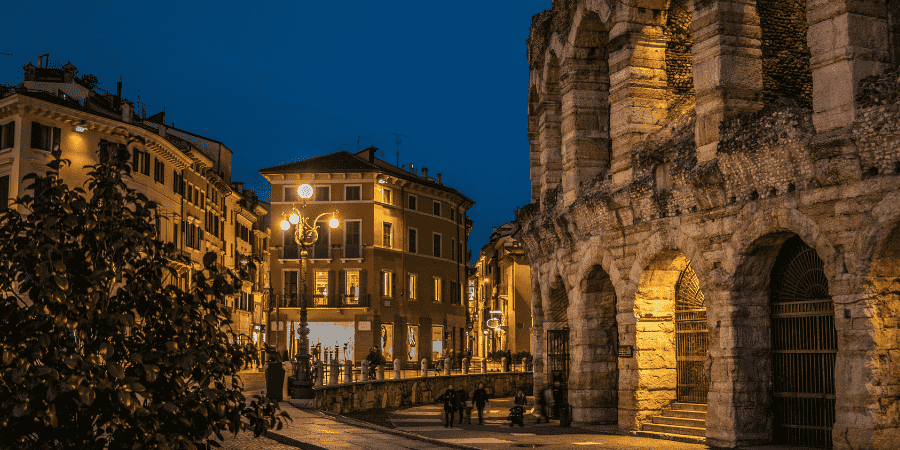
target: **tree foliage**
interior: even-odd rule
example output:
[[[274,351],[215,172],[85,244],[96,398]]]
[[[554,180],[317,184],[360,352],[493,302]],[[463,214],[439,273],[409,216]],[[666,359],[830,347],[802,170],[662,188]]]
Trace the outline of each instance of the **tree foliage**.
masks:
[[[258,435],[290,418],[275,403],[262,397],[245,398],[238,371],[250,357],[239,344],[223,299],[240,289],[241,276],[217,265],[217,254],[207,253],[202,267],[195,271],[188,293],[172,284],[177,264],[189,264],[173,244],[160,241],[156,225],[160,213],[153,201],[125,185],[130,173],[128,150],[116,144],[105,144],[98,150],[100,164],[85,167],[90,170],[86,189],[70,189],[59,176],[59,168],[68,162],[55,153],[47,175],[28,175],[30,194],[19,198],[14,206],[0,214],[0,439],[0,448],[204,448],[225,432],[235,433],[248,428]]]

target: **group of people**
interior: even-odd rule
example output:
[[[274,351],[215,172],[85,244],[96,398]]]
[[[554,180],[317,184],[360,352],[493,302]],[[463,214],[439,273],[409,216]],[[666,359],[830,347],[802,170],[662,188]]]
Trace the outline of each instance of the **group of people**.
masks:
[[[479,383],[477,388],[475,389],[470,397],[467,391],[463,389],[455,390],[451,384],[444,393],[437,399],[444,402],[444,427],[453,427],[454,417],[457,412],[459,413],[459,424],[463,424],[464,419],[467,424],[471,424],[471,418],[473,406],[477,411],[479,424],[484,425],[483,412],[489,399],[483,383]]]

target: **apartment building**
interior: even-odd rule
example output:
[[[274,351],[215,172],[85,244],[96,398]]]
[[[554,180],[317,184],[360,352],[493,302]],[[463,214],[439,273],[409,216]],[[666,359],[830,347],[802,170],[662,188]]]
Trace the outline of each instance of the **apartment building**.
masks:
[[[254,261],[257,269],[249,283],[245,283],[241,292],[226,302],[232,311],[235,329],[245,339],[258,341],[263,338],[263,316],[269,259],[266,253],[269,234],[268,205],[231,180],[232,150],[220,142],[164,123],[164,112],[146,118],[135,113],[133,103],[121,96],[122,81],[117,84],[117,92],[113,94],[98,88],[93,77],[80,78],[76,67],[70,63],[58,68],[50,67],[48,55],[41,55],[37,67],[30,63],[24,66],[24,82],[12,87],[0,87],[0,198],[10,199],[1,205],[6,208],[14,198],[24,195],[27,184],[21,181],[29,173],[44,173],[52,159],[51,150],[60,149],[63,158],[72,162],[59,173],[71,188],[81,186],[87,179],[86,166],[98,163],[97,150],[102,142],[124,145],[132,154],[132,176],[128,184],[159,205],[160,219],[158,223],[161,238],[174,243],[189,260],[190,264],[174,263],[179,276],[171,282],[186,288],[194,271],[202,268],[202,257],[207,252],[217,252],[221,265],[233,268]]]
[[[424,167],[420,173],[412,168],[395,166],[376,157],[377,148],[371,147],[356,154],[344,151],[260,170],[271,186],[271,217],[278,224],[295,209],[312,220],[324,213],[320,222],[318,239],[309,249],[309,260],[305,277],[301,270],[300,249],[295,240],[293,226],[287,231],[276,230],[270,246],[274,310],[271,314],[269,339],[291,355],[296,354],[303,287],[306,286],[310,344],[321,358],[363,359],[371,347],[379,347],[387,359],[413,363],[426,359],[433,361],[446,353],[463,351],[467,330],[467,312],[463,300],[466,272],[467,236],[473,224],[466,214],[475,202],[456,190],[444,185],[439,174],[434,179]],[[312,186],[313,196],[307,201],[300,201],[297,190],[304,183]],[[326,224],[332,217],[338,219],[338,228],[330,229]]]

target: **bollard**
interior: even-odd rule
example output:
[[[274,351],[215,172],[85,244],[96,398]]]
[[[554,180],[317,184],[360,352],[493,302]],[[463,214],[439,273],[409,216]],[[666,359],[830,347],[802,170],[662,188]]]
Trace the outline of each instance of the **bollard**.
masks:
[[[329,370],[329,377],[328,384],[333,385],[338,383],[339,375],[339,364],[336,359],[332,359],[330,363]]]
[[[481,362],[481,373],[487,373],[487,361],[486,359],[482,359]]]
[[[462,360],[462,374],[464,375],[468,375],[469,371],[469,360],[470,359],[466,358]]]
[[[324,369],[322,361],[317,361],[314,366],[315,386],[320,388],[323,384]]]
[[[344,378],[343,383],[353,383],[353,363],[349,360],[345,360],[343,369],[344,371]]]
[[[505,373],[509,372],[509,362],[506,357],[502,357],[501,360],[501,370],[504,374]]]
[[[395,359],[393,363],[394,371],[394,379],[400,379],[402,376],[402,364],[400,360],[401,359]]]
[[[450,376],[451,372],[451,361],[449,358],[445,358],[443,364],[443,371],[445,376]]]
[[[423,358],[420,363],[421,369],[421,377],[427,377],[428,375],[428,368],[429,370],[428,364],[428,360],[427,358]]]
[[[361,361],[360,381],[368,381],[369,367],[369,361],[365,359]]]
[[[376,371],[377,380],[382,382],[385,378],[385,368],[383,364],[379,364],[377,367],[377,373]]]

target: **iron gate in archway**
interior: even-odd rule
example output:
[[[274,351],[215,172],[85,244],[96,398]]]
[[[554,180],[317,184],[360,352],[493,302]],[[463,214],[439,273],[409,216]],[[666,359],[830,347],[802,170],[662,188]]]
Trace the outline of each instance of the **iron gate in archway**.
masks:
[[[561,330],[547,330],[547,362],[551,381],[559,380],[564,386],[568,380],[569,358],[569,329],[565,328]]]
[[[676,287],[675,303],[676,359],[676,398],[678,402],[707,404],[708,384],[708,379],[705,367],[708,344],[708,331],[706,309],[703,294],[699,287],[699,280],[689,263],[680,275]]]
[[[832,430],[835,419],[835,401],[834,376],[837,341],[834,323],[834,306],[828,291],[828,283],[824,271],[824,264],[815,251],[796,236],[785,242],[773,268],[771,283],[771,316],[775,441],[784,444],[830,448],[832,444]]]

